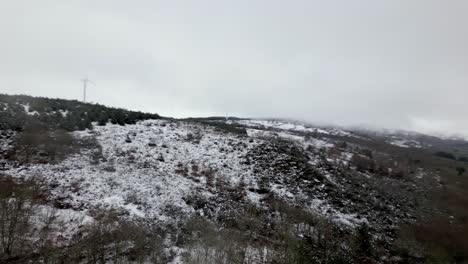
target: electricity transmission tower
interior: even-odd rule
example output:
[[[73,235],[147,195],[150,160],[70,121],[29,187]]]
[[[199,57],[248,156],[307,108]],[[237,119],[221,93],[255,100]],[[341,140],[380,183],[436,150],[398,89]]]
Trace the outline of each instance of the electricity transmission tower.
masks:
[[[87,78],[85,78],[81,80],[83,83],[83,102],[86,102],[86,92],[88,83],[94,84],[93,83],[92,81]]]

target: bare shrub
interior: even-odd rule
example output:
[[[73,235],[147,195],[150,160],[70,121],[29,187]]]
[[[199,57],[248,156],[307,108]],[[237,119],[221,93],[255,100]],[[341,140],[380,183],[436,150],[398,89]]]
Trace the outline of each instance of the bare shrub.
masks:
[[[163,243],[164,233],[159,230],[154,230],[147,226],[136,222],[123,221],[112,212],[106,212],[99,215],[94,223],[89,224],[82,229],[82,235],[66,252],[66,258],[65,262],[70,263],[80,262],[93,263],[127,263],[131,262],[142,263],[150,261],[152,263],[166,263],[165,254],[163,251]]]
[[[199,165],[194,162],[192,162],[191,169],[191,175],[196,177],[200,176],[199,173],[199,169],[200,171]]]
[[[176,170],[175,168],[175,173],[182,176],[187,176],[189,172],[188,166],[187,165],[180,162],[177,165]]]
[[[366,156],[360,155],[353,155],[353,156],[350,163],[357,167],[356,168],[356,169],[361,172],[365,172],[367,171],[374,172],[375,170],[375,162],[370,158]]]
[[[399,239],[397,242],[400,252],[404,257],[412,260],[416,259],[421,262],[430,263],[465,263],[468,259],[468,243],[466,239],[468,235],[468,225],[464,223],[459,224],[443,218],[436,218],[426,222],[405,226],[401,229]]]
[[[62,160],[70,154],[74,153],[80,149],[80,145],[78,141],[73,138],[69,133],[63,130],[55,130],[51,131],[43,130],[39,130],[31,128],[19,133],[13,149],[10,155],[10,159],[18,161],[22,163],[40,163],[57,162]]]
[[[239,233],[232,230],[220,230],[212,223],[201,217],[192,217],[184,227],[184,233],[187,250],[184,257],[186,263],[194,264],[217,263],[244,263],[247,245],[243,241],[242,237]]]
[[[0,251],[2,256],[7,259],[13,257],[23,254],[25,250],[31,247],[28,237],[31,226],[31,217],[34,213],[34,209],[40,193],[40,188],[32,180],[22,184],[18,184],[11,178],[4,175],[0,175]]]
[[[186,140],[195,144],[199,144],[202,138],[203,138],[203,134],[202,133],[199,129],[195,129],[193,133],[188,133],[186,137]]]

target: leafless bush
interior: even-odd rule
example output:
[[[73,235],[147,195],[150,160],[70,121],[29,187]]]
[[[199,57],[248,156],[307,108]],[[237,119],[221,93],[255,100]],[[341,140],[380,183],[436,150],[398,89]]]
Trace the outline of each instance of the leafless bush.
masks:
[[[199,172],[200,168],[198,164],[194,162],[192,162],[191,169],[191,175],[197,177],[199,176]]]
[[[194,264],[217,263],[244,263],[244,261],[247,249],[247,244],[243,242],[241,234],[232,230],[218,230],[214,224],[200,217],[191,218],[184,227],[184,234],[186,238],[186,242],[187,250],[184,257],[186,263]]]
[[[67,132],[63,130],[58,130],[50,131],[44,130],[28,129],[18,134],[18,136],[11,154],[10,153],[9,158],[24,163],[42,163],[57,162],[64,159],[70,154],[74,153],[82,147],[79,141],[75,139]]]
[[[359,155],[353,155],[353,156],[350,163],[357,167],[356,168],[356,169],[361,172],[365,172],[367,171],[374,172],[375,170],[375,161],[370,158],[366,156],[361,155],[357,154]]]
[[[31,246],[28,237],[31,226],[31,216],[33,215],[35,206],[40,193],[40,189],[32,180],[28,182],[21,184],[16,183],[13,179],[4,175],[0,175],[0,250],[4,258],[10,258],[21,254]]]
[[[187,176],[189,172],[188,166],[187,165],[180,162],[177,164],[177,168],[175,169],[175,173],[182,176]]]
[[[110,163],[106,165],[103,169],[104,171],[109,172],[115,172],[116,170],[115,166],[114,166],[113,162],[108,162]]]
[[[203,138],[203,134],[202,133],[199,129],[195,129],[193,133],[188,133],[186,137],[186,140],[195,144],[199,144],[202,138]]]
[[[67,263],[83,262],[90,263],[128,263],[132,262],[141,263],[147,262],[156,263],[163,263],[167,260],[163,251],[163,242],[164,234],[160,230],[155,231],[145,225],[134,222],[120,220],[116,215],[111,212],[106,212],[99,215],[94,223],[89,224],[82,229],[82,235],[66,252],[66,258],[61,260]]]
[[[211,178],[215,177],[216,173],[216,170],[209,166],[207,166],[203,168],[200,172],[201,177],[202,176],[205,176],[207,178]]]

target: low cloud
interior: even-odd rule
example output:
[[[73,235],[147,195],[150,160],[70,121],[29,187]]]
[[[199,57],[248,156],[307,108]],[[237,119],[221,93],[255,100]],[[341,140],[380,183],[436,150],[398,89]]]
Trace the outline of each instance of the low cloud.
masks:
[[[99,103],[158,113],[169,116],[234,115],[249,117],[284,117],[337,125],[367,125],[375,127],[410,129],[424,132],[468,135],[466,99],[468,95],[468,39],[466,11],[468,7],[467,1],[416,0],[378,1],[367,0],[349,1],[281,1],[277,0],[205,1],[67,1],[49,0],[36,2],[20,0],[3,4],[0,13],[0,30],[2,34],[0,45],[0,92],[77,99],[81,96],[80,79],[86,76],[96,82],[89,90],[89,99]]]

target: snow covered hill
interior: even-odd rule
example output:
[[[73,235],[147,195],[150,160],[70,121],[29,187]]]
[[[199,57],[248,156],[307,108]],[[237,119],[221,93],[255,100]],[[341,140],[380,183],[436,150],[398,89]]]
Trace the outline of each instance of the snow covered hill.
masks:
[[[374,135],[360,131],[338,128],[315,127],[311,125],[282,120],[220,119],[176,120],[172,119],[149,119],[126,125],[93,123],[92,128],[68,133],[71,139],[58,141],[59,133],[48,131],[45,139],[73,146],[74,150],[58,158],[50,159],[54,149],[47,142],[30,141],[24,131],[2,130],[0,149],[2,177],[11,177],[19,183],[34,181],[44,187],[44,200],[35,212],[37,219],[43,219],[52,210],[56,219],[60,219],[62,228],[57,224],[50,236],[63,247],[71,247],[76,239],[90,237],[94,231],[90,233],[84,230],[92,223],[102,223],[102,212],[111,212],[118,219],[157,229],[165,234],[161,243],[167,262],[187,262],[198,254],[214,257],[218,252],[228,252],[204,241],[201,245],[201,230],[212,224],[218,238],[236,233],[242,237],[242,258],[250,263],[269,263],[280,255],[278,247],[288,244],[276,236],[284,230],[296,240],[315,248],[321,243],[323,230],[330,230],[335,238],[350,243],[362,226],[366,227],[374,242],[381,250],[374,258],[382,260],[391,256],[400,225],[417,222],[429,210],[437,210],[427,201],[431,191],[443,186],[439,169],[433,167],[431,144],[424,143],[424,138],[399,134]],[[350,253],[337,242],[334,251],[342,257]],[[185,230],[200,218],[207,222],[189,232]],[[24,149],[39,149],[29,153],[28,159],[24,159]],[[19,145],[28,142],[37,142],[25,148]],[[133,246],[125,244],[123,252],[128,252]],[[42,221],[37,220],[35,230],[40,230]],[[106,259],[112,259],[113,253],[107,253]],[[183,229],[185,240],[179,238]],[[189,240],[194,233],[198,239]]]
[[[337,130],[327,131],[286,124],[275,126],[269,122],[249,121],[245,120],[238,123],[246,126],[247,135],[227,133],[210,126],[187,122],[163,120],[148,120],[125,126],[109,124],[105,126],[94,126],[92,130],[72,132],[75,138],[86,140],[91,138],[97,140],[97,146],[85,149],[57,163],[15,165],[7,163],[4,173],[22,180],[33,177],[46,184],[49,194],[48,200],[60,208],[80,212],[91,218],[90,213],[97,210],[116,210],[121,217],[164,225],[180,221],[180,216],[199,215],[214,219],[235,209],[237,205],[222,205],[214,201],[223,201],[224,189],[232,189],[239,192],[238,203],[267,207],[265,200],[272,196],[308,212],[324,216],[345,228],[354,228],[365,222],[381,231],[412,217],[412,197],[405,192],[393,193],[378,189],[375,185],[375,176],[367,172],[358,172],[352,163],[353,156],[360,155],[358,147],[338,147],[339,142],[325,138],[317,138],[295,133],[304,131],[324,134],[341,135],[352,137],[351,133]],[[399,180],[379,179],[379,185],[385,180],[390,188],[401,188]],[[387,211],[401,211],[400,215],[382,213]],[[258,123],[265,127],[259,128]]]

